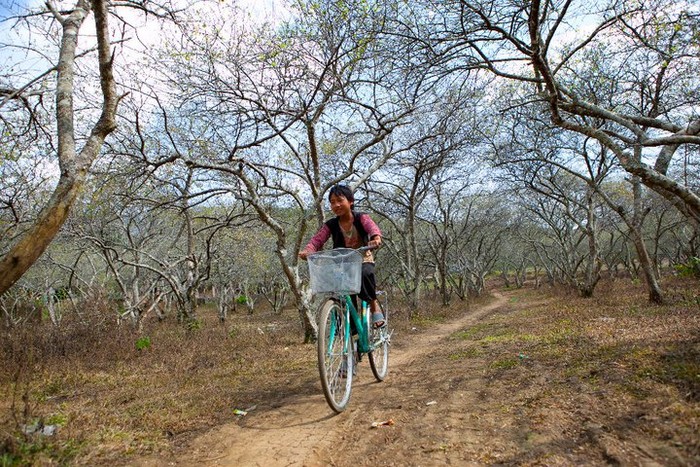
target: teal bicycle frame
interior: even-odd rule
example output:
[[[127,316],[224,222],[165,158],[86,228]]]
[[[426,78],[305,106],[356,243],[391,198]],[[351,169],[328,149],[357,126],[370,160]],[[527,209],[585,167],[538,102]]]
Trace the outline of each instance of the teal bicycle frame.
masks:
[[[371,349],[368,336],[367,320],[362,320],[360,315],[354,305],[350,295],[342,295],[339,300],[344,299],[345,305],[346,323],[351,318],[356,328],[358,336],[358,347],[357,349],[359,353],[368,353]],[[351,342],[351,326],[344,326],[345,342],[346,344],[343,350],[347,352],[351,350],[347,348],[347,343]],[[337,320],[334,320],[331,325],[331,336],[337,336]],[[334,343],[332,340],[328,342],[328,352],[330,353]],[[367,303],[362,300],[364,306]]]
[[[322,387],[327,401],[333,410],[339,413],[345,410],[351,394],[353,375],[362,355],[368,355],[370,367],[377,381],[382,382],[388,373],[388,356],[391,334],[388,324],[378,327],[372,325],[369,304],[353,294],[344,291],[330,292],[323,292],[325,299],[320,308],[319,319],[318,361]],[[382,291],[377,291],[380,307],[384,315],[384,322],[389,322],[387,294]],[[353,336],[356,330],[357,337]]]
[[[368,324],[369,320],[365,319],[361,319],[360,313],[356,310],[353,302],[350,296],[345,295],[346,308],[349,312],[358,333],[358,351],[361,353],[367,353],[370,351],[369,334]],[[364,308],[367,302],[361,301],[361,308]],[[346,326],[347,330],[346,332],[350,332],[351,326]],[[366,314],[367,310],[364,311]]]

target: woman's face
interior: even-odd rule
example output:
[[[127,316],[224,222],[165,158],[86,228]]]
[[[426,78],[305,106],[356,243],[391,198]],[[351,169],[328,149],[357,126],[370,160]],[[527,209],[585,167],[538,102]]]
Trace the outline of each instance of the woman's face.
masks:
[[[346,199],[345,197],[336,195],[330,195],[330,201],[331,209],[336,216],[341,216],[351,211],[351,202]]]

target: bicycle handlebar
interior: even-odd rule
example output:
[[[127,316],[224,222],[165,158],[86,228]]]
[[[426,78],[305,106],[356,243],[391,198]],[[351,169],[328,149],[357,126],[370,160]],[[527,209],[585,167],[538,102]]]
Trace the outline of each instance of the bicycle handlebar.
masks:
[[[362,246],[356,249],[349,248],[345,248],[345,249],[355,251],[362,255],[365,252],[370,250],[374,250],[379,248],[379,246]],[[309,257],[318,254],[322,254],[325,252],[336,250],[335,248],[331,250],[321,250],[310,253],[305,257],[301,258],[306,261]]]

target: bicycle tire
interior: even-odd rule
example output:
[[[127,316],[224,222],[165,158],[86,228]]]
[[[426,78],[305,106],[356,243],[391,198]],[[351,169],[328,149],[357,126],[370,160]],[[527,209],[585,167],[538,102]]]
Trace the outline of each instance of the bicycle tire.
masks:
[[[370,366],[376,380],[380,382],[384,380],[388,374],[389,360],[389,346],[390,342],[389,337],[390,336],[388,324],[389,317],[388,310],[384,310],[379,302],[378,304],[384,315],[385,324],[379,328],[370,327],[370,341],[373,348],[368,354]]]
[[[335,412],[340,413],[346,409],[351,395],[353,372],[354,368],[352,339],[346,330],[348,326],[346,310],[335,300],[329,299],[322,305],[319,317],[318,340],[318,367],[322,386],[325,398],[329,405]],[[343,365],[346,367],[343,375]]]

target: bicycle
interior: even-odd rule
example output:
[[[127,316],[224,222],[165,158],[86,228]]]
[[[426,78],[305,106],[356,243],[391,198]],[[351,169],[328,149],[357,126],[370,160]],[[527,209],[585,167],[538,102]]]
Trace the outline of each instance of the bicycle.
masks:
[[[367,354],[372,372],[376,380],[380,382],[384,380],[388,373],[389,348],[391,336],[388,325],[389,315],[387,294],[381,290],[377,292],[379,304],[384,316],[384,324],[380,327],[375,327],[371,321],[369,308],[367,302],[361,301],[360,312],[356,308],[352,296],[360,291],[362,260],[362,253],[369,247],[362,247],[356,250],[344,248],[318,252],[308,257],[311,287],[314,294],[322,294],[327,297],[320,308],[318,323],[318,367],[324,395],[329,405],[335,412],[340,413],[345,410],[350,398],[355,367],[362,355]],[[357,334],[357,340],[353,339],[352,327],[353,323]]]

